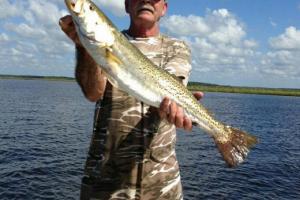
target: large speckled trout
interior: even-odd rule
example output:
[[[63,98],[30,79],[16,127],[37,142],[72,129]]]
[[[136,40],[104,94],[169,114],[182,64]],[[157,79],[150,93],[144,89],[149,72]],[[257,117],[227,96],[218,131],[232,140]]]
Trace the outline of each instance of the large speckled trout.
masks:
[[[71,14],[80,40],[82,44],[88,52],[105,73],[109,81],[115,86],[128,93],[137,99],[147,104],[158,108],[164,97],[169,97],[183,108],[186,115],[189,116],[196,125],[206,132],[211,135],[228,166],[232,167],[236,166],[244,160],[248,153],[250,147],[257,143],[256,138],[242,131],[219,122],[213,118],[210,114],[178,80],[167,72],[155,65],[134,46],[127,39],[113,24],[97,6],[89,0],[77,0],[76,2],[71,0],[65,0],[67,6]]]

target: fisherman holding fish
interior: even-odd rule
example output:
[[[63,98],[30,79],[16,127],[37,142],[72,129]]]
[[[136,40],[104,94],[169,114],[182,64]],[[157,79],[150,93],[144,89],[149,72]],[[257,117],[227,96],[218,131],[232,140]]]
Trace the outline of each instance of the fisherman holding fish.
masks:
[[[167,98],[162,102],[159,110],[154,109],[115,88],[108,82],[98,66],[81,45],[76,32],[71,16],[66,16],[60,19],[61,28],[75,43],[77,52],[76,79],[81,87],[84,94],[90,101],[97,101],[95,126],[85,170],[85,176],[82,183],[81,199],[120,199],[126,197],[125,199],[164,199],[173,200],[182,199],[182,192],[178,165],[175,153],[176,127],[191,130],[192,126],[191,120],[184,115],[181,108]],[[184,42],[161,34],[159,28],[159,19],[165,15],[168,5],[165,0],[125,0],[126,11],[130,17],[130,25],[128,30],[123,31],[126,37],[157,65],[174,74],[186,85],[191,68],[190,59],[190,51]],[[194,95],[199,99],[203,94],[199,92]]]
[[[130,17],[130,26],[127,30],[122,31],[122,35],[115,31],[112,24],[90,0],[65,0],[66,4],[72,15],[61,18],[59,23],[62,29],[75,44],[76,48],[76,61],[75,77],[87,99],[96,103],[93,135],[85,168],[85,175],[82,180],[81,195],[81,200],[92,199],[126,199],[131,200],[135,199],[176,200],[183,199],[179,168],[175,153],[176,127],[188,130],[192,130],[192,120],[189,116],[193,116],[199,126],[212,134],[224,158],[229,165],[234,166],[242,162],[254,140],[250,140],[244,133],[216,121],[212,118],[207,113],[185,89],[191,69],[191,58],[189,48],[183,41],[161,34],[159,28],[159,19],[166,14],[168,5],[166,0],[125,0],[125,8]],[[179,105],[167,98],[160,98],[160,93],[152,91],[166,91],[164,86],[169,84],[168,91],[177,90],[173,99],[184,97],[182,103],[191,102],[195,107],[186,106],[184,111]],[[199,100],[203,95],[200,91],[193,95]],[[153,79],[159,88],[155,88],[154,84],[145,82]],[[137,66],[131,67],[131,63],[136,63]],[[160,85],[159,76],[164,83]],[[232,139],[237,144],[232,145]],[[195,111],[199,111],[199,118]],[[169,72],[174,78],[165,72]]]

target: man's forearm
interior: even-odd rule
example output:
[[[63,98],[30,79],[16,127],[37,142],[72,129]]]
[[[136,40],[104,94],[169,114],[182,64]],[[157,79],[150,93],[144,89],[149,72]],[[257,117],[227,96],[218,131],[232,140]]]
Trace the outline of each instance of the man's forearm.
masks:
[[[86,98],[90,100],[91,101],[95,101],[99,100],[102,96],[105,88],[106,82],[106,78],[101,71],[97,64],[90,56],[83,47],[76,47],[76,60],[77,60],[75,72],[75,77],[83,92]]]

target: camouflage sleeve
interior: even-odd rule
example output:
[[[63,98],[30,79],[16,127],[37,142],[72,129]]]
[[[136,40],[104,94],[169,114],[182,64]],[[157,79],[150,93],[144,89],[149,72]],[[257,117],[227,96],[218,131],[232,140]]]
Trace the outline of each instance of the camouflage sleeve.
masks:
[[[175,75],[181,79],[184,85],[187,85],[190,73],[192,68],[191,65],[191,53],[190,49],[186,43],[182,41],[178,40],[176,40],[172,42],[171,47],[173,49],[167,48],[173,53],[168,52],[168,58],[166,63],[165,64],[164,68],[170,73]]]

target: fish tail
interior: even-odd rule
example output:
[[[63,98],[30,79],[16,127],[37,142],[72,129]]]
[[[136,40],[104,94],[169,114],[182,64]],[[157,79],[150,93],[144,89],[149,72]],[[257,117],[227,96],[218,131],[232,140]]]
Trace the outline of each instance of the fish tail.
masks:
[[[229,140],[221,140],[216,137],[214,138],[217,146],[226,163],[229,167],[235,167],[239,164],[243,162],[249,152],[250,148],[255,145],[258,141],[256,137],[249,134],[245,132],[235,128],[226,126],[225,130],[229,135]]]

